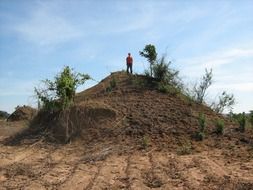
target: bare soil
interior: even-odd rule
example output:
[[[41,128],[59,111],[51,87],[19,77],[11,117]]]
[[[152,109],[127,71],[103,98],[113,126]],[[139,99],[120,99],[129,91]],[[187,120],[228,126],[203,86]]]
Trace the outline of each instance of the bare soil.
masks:
[[[123,73],[114,73],[96,86],[77,95],[74,108],[70,112],[69,120],[78,126],[79,133],[78,138],[71,138],[67,144],[57,143],[51,139],[57,138],[56,132],[48,129],[39,133],[28,133],[36,126],[32,126],[27,130],[29,123],[21,122],[11,122],[1,121],[0,126],[0,189],[143,189],[242,189],[246,190],[253,189],[253,133],[251,128],[242,134],[234,123],[213,112],[208,107],[186,100],[181,94],[163,94],[151,88],[141,87],[137,89],[136,85],[141,86],[141,81],[134,76],[129,76]],[[193,136],[198,128],[198,113],[204,113],[207,117],[207,123],[206,138],[202,141],[196,141]],[[217,135],[214,131],[214,123],[215,119],[222,119],[226,122],[224,135]],[[112,89],[107,90],[114,76],[118,84]],[[8,138],[18,133],[22,134],[16,137]],[[79,127],[84,126],[82,131]],[[49,138],[52,134],[53,138]]]

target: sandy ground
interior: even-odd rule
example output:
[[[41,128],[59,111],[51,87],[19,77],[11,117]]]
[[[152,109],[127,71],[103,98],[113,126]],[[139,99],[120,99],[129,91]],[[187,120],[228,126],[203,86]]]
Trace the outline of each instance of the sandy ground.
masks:
[[[225,150],[214,148],[210,150],[182,155],[180,153],[157,149],[150,147],[141,150],[131,149],[131,147],[125,147],[108,142],[106,143],[99,143],[91,147],[86,146],[80,142],[76,142],[64,145],[45,143],[43,139],[39,140],[30,139],[25,141],[21,144],[11,146],[0,143],[0,189],[87,189],[159,189],[253,189],[253,150],[251,156],[242,158],[239,154],[233,154]],[[1,127],[1,132],[2,137],[10,135],[10,128],[7,130]],[[234,149],[240,148],[244,151],[243,147],[234,147]],[[13,129],[13,133],[20,129]]]

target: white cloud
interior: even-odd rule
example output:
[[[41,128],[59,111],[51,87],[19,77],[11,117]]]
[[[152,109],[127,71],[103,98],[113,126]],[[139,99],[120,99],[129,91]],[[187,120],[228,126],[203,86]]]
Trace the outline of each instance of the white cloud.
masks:
[[[23,39],[31,42],[37,45],[41,46],[54,45],[58,44],[62,42],[65,42],[74,38],[81,36],[81,32],[73,25],[72,25],[65,19],[53,13],[44,6],[40,6],[33,11],[32,10],[30,17],[22,22],[18,24],[14,27],[14,30],[20,34]]]
[[[231,63],[241,58],[249,57],[253,57],[253,48],[249,49],[234,49],[226,50],[222,52],[216,53],[214,55],[210,55],[206,57],[203,57],[201,61],[203,61],[202,66],[202,67],[211,68],[217,67],[222,65]]]
[[[3,96],[11,96],[16,95],[14,96],[21,95],[27,95],[29,96],[34,94],[34,88],[38,82],[39,81],[34,81],[30,80],[28,81],[11,79],[9,78],[2,78],[0,79],[2,83],[0,86],[0,97]],[[6,84],[12,84],[10,85],[4,85]],[[11,85],[11,89],[10,87]]]
[[[253,84],[253,79],[252,75],[253,71],[253,68],[248,67],[244,67],[246,68],[243,68],[243,72],[240,71],[241,69],[242,68],[238,68],[237,70],[232,70],[232,71],[228,69],[226,70],[220,70],[219,73],[215,74],[215,82],[220,82],[225,81],[226,84],[234,83],[232,84],[239,83],[245,83],[252,82]],[[240,77],[235,77],[238,76]],[[241,73],[243,74],[240,74]]]
[[[221,90],[223,89],[223,90],[225,89],[231,91],[249,92],[253,92],[253,82],[242,82],[242,83],[226,84],[213,84],[215,85],[211,88]]]
[[[124,33],[142,30],[146,30],[148,29],[153,25],[154,21],[154,12],[153,7],[149,4],[144,4],[141,6],[136,6],[135,2],[134,4],[127,2],[118,2],[113,9],[109,8],[110,12],[111,10],[113,14],[112,16],[110,13],[108,15],[104,14],[96,19],[97,20],[93,19],[89,21],[86,21],[90,27],[90,29],[93,29],[93,34],[94,32],[100,35],[107,35]],[[139,5],[138,1],[137,3],[136,1],[137,5]]]
[[[206,68],[211,69],[209,68],[217,69],[223,65],[236,63],[235,62],[242,58],[253,58],[253,48],[249,48],[245,49],[241,48],[234,48],[232,49],[222,50],[203,56],[182,59],[177,61],[180,65],[182,65],[187,66],[182,69],[185,71],[193,75],[199,75],[199,73],[203,73],[204,69]]]

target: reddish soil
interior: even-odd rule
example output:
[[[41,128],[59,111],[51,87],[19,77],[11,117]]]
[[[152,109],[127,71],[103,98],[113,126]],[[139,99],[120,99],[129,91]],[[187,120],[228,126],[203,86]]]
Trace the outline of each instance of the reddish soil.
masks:
[[[74,106],[63,114],[55,117],[41,115],[37,121],[31,124],[30,130],[40,127],[46,130],[39,133],[25,133],[9,140],[3,140],[0,144],[0,189],[155,189],[253,189],[253,130],[249,129],[243,133],[237,130],[238,126],[214,112],[207,107],[190,101],[181,94],[172,93],[164,94],[151,87],[146,87],[141,76],[129,76],[124,73],[114,73],[92,88],[80,93],[76,97]],[[207,116],[206,138],[202,141],[196,141],[194,135],[198,128],[198,116],[201,112]],[[2,139],[6,138],[24,128],[18,126],[10,128],[9,123],[2,121],[0,125],[0,134]],[[213,122],[218,118],[225,120],[225,130],[224,135],[218,135],[214,133],[215,127]],[[68,138],[68,144],[55,143],[65,134]],[[24,126],[29,124],[17,122],[17,125]],[[114,79],[117,85],[110,85]],[[63,127],[65,133],[59,130]],[[54,122],[53,118],[57,118]]]

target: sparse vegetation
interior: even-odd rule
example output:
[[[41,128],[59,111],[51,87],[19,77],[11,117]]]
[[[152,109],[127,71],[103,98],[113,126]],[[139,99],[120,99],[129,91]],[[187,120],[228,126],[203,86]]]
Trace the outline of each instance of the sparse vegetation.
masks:
[[[158,86],[158,90],[163,93],[167,93],[171,90],[168,88],[171,88],[167,85],[162,83],[159,83]]]
[[[227,110],[232,111],[232,106],[235,105],[235,99],[233,94],[227,94],[227,92],[223,91],[221,95],[219,97],[219,102],[217,103],[212,103],[211,107],[214,111],[218,113],[222,113],[225,109],[229,109]]]
[[[146,75],[146,78],[152,78],[149,70],[145,69],[144,72],[145,77]]]
[[[235,117],[239,124],[239,130],[242,132],[244,132],[246,128],[246,116],[244,111],[242,114],[239,114],[236,116]]]
[[[106,89],[107,92],[111,92],[115,87],[116,89],[117,83],[117,82],[115,78],[116,77],[112,77],[111,81],[110,79],[110,84],[109,85]]]
[[[249,121],[252,127],[253,127],[253,111],[250,111],[249,117]]]
[[[169,65],[170,63],[171,62],[167,63],[165,61],[165,57],[162,57],[160,61],[153,65],[155,66],[153,66],[154,72],[154,78],[156,78],[158,82],[169,83],[170,79]]]
[[[153,66],[154,74],[154,79],[155,79],[157,84],[157,88],[160,92],[165,93],[169,93],[175,95],[179,93],[180,91],[181,83],[179,78],[178,75],[179,72],[172,69],[170,67],[171,62],[166,62],[165,57],[163,57]]]
[[[212,68],[209,72],[206,68],[205,70],[205,74],[202,78],[199,84],[195,84],[193,91],[194,95],[193,96],[198,103],[203,103],[204,99],[205,98],[207,89],[209,88],[212,83],[213,74],[212,73]]]
[[[215,130],[216,134],[221,135],[224,133],[224,122],[222,120],[218,119],[217,121],[216,119],[215,125],[216,129]]]
[[[204,114],[202,112],[199,116],[198,120],[199,124],[199,129],[197,133],[196,134],[196,139],[202,141],[205,137],[206,120],[206,118]]]
[[[248,112],[250,113],[244,113],[246,112],[240,113],[232,113],[232,111],[229,115],[230,119],[233,121],[237,122],[239,125],[239,129],[242,133],[243,132],[247,129],[245,128],[253,128],[253,122],[252,124],[253,116],[253,111]]]
[[[35,88],[35,92],[38,98],[42,103],[43,109],[53,111],[57,109],[64,109],[70,106],[73,102],[76,90],[76,88],[80,85],[84,84],[87,80],[91,79],[89,75],[80,73],[76,73],[68,66],[66,66],[61,73],[58,74],[53,81],[47,79],[43,81],[44,88]]]
[[[192,106],[193,105],[195,101],[193,97],[188,95],[183,94],[182,93],[180,97],[185,100],[188,104],[190,106]]]
[[[198,119],[199,123],[199,129],[201,132],[205,132],[204,131],[206,127],[206,118],[204,114],[202,112],[199,116],[199,121]]]
[[[190,142],[187,142],[183,144],[177,149],[177,154],[180,155],[186,155],[191,154],[192,150],[192,147]]]
[[[145,137],[144,135],[141,141],[141,145],[143,149],[147,149],[150,143],[150,141],[149,137],[145,135]]]
[[[111,88],[115,88],[117,85],[117,83],[115,77],[112,77],[112,81],[111,79],[110,84]]]
[[[155,64],[154,64],[153,68],[154,72],[154,77],[157,81],[165,84],[169,84],[173,86],[178,87],[180,82],[179,81],[179,76],[178,78],[179,71],[174,70],[170,68],[170,66],[171,62],[167,62],[164,56]]]
[[[177,88],[171,85],[166,84],[162,83],[158,83],[158,87],[157,87],[159,91],[163,93],[167,93],[172,95],[176,95],[180,93],[180,90]]]
[[[203,132],[199,132],[201,131],[197,132],[196,136],[196,140],[200,141],[204,140],[205,136],[205,133]]]
[[[158,60],[157,57],[156,49],[154,45],[148,44],[150,45],[146,45],[143,51],[140,51],[140,55],[148,59],[148,60],[150,64],[150,72],[147,70],[145,70],[144,75],[146,76],[147,80],[150,84],[154,83],[157,90],[163,93],[169,93],[176,94],[181,90],[182,84],[180,78],[178,77],[179,71],[174,70],[170,68],[171,61],[167,62],[165,56],[162,56],[162,58]]]
[[[178,83],[180,84],[180,88],[182,93],[189,98],[190,102],[192,103],[193,101],[198,103],[203,104],[203,103],[208,106],[213,110],[218,113],[223,113],[225,109],[231,112],[232,112],[234,106],[236,102],[233,94],[229,94],[225,91],[223,91],[219,97],[219,101],[210,103],[206,102],[207,89],[212,85],[213,81],[213,76],[212,69],[209,70],[205,69],[205,73],[202,77],[200,81],[193,86],[193,88],[192,88],[187,85],[183,85],[182,83]]]
[[[130,83],[134,85],[139,88],[139,87],[142,88],[146,88],[144,87],[148,86],[148,80],[146,78],[142,77],[134,76],[134,74],[131,78]]]

